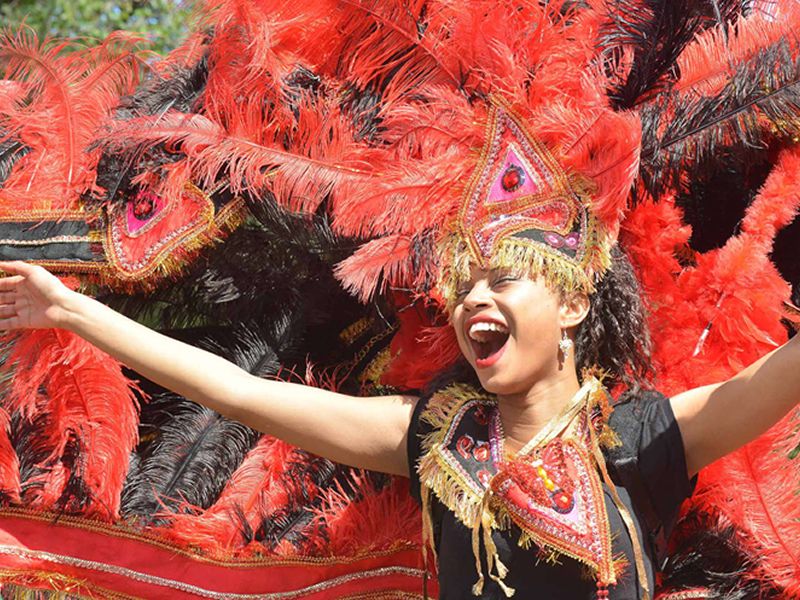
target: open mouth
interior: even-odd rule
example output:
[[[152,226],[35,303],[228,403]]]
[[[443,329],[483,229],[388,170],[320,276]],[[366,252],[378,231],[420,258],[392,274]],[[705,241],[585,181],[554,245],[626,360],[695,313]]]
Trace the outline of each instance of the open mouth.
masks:
[[[502,355],[509,337],[509,332],[507,327],[497,322],[479,321],[469,326],[468,335],[472,347],[476,357],[476,365],[479,367],[488,367],[495,363]]]

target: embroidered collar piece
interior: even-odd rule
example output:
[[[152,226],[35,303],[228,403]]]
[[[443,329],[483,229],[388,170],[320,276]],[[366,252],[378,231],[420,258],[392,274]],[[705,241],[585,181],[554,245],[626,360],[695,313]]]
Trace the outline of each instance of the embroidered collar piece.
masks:
[[[599,599],[607,596],[607,586],[615,584],[624,561],[614,560],[601,476],[611,485],[612,493],[627,525],[634,525],[620,502],[606,471],[601,448],[618,442],[606,423],[611,410],[608,394],[596,378],[590,377],[564,410],[515,455],[506,455],[503,446],[503,433],[496,398],[466,385],[452,385],[432,397],[421,418],[434,428],[423,441],[423,454],[418,467],[422,487],[427,541],[432,540],[429,507],[431,491],[472,533],[478,580],[472,591],[478,596],[482,592],[484,577],[479,554],[481,533],[486,547],[488,575],[510,596],[515,592],[503,582],[508,569],[500,562],[491,534],[492,529],[507,530],[514,526],[520,532],[518,544],[526,548],[534,544],[543,556],[552,560],[564,555],[583,563],[596,577]],[[643,573],[640,548],[634,547],[638,572]],[[640,577],[640,582],[647,589],[646,578]]]

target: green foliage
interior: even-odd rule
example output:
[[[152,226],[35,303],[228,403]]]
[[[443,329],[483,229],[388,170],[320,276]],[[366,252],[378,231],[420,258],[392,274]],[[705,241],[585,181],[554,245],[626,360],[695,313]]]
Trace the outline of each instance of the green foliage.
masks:
[[[112,31],[122,29],[142,34],[152,41],[153,49],[159,52],[165,52],[173,48],[186,36],[193,21],[191,0],[0,0],[0,23],[15,30],[24,21],[42,37],[77,37],[90,44],[94,41],[103,39]]]

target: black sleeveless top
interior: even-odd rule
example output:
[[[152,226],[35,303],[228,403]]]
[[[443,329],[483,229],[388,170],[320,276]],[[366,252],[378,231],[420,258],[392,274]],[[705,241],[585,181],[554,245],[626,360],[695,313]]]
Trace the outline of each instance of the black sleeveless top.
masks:
[[[616,405],[608,423],[624,443],[621,447],[606,453],[608,469],[621,499],[636,520],[652,594],[654,588],[655,538],[667,535],[675,521],[681,504],[693,492],[694,482],[688,478],[682,438],[669,401],[662,394],[647,392],[636,397],[628,396]],[[519,530],[492,531],[501,561],[510,569],[504,582],[516,590],[515,599],[538,598],[552,600],[579,600],[596,598],[596,584],[583,566],[571,558],[562,557],[556,565],[540,558],[535,547],[526,550],[518,547]],[[431,494],[435,544],[437,551],[441,600],[466,600],[474,597],[471,590],[477,576],[471,542],[471,531]],[[610,494],[606,488],[605,502],[612,534],[614,556],[625,556],[628,564],[617,584],[609,588],[609,598],[616,600],[640,599],[631,540]],[[419,418],[429,400],[421,399],[413,414],[408,437],[408,454],[411,471],[411,494],[420,503],[420,480],[416,469],[422,450],[421,441],[431,428]],[[506,596],[493,580],[487,578],[481,598],[505,600]],[[486,573],[485,550],[481,539],[481,559]]]

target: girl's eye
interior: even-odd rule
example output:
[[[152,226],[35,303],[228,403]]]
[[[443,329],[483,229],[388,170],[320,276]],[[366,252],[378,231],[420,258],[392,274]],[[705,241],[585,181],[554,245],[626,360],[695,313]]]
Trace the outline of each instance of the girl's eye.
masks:
[[[507,276],[499,277],[499,278],[495,280],[493,284],[496,285],[500,285],[508,283],[515,282],[519,280],[518,277],[512,276],[513,275],[509,275]]]

